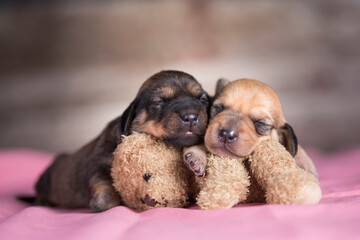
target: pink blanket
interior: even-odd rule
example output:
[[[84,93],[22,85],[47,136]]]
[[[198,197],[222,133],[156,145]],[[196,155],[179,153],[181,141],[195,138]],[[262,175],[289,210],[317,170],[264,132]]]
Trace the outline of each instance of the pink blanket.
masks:
[[[15,196],[19,194],[33,194],[33,185],[39,175],[48,165],[52,155],[40,152],[22,150],[12,151],[0,151],[0,240],[23,239],[68,239],[97,239],[139,239],[143,240],[152,239],[207,239],[267,239],[271,238],[282,239],[360,239],[360,149],[330,155],[326,155],[316,152],[310,153],[314,160],[319,172],[319,178],[323,192],[323,198],[319,204],[311,206],[302,206],[298,205],[288,206],[255,204],[251,205],[239,205],[231,209],[221,210],[204,211],[197,208],[181,209],[162,208],[141,212],[137,212],[122,206],[117,207],[102,213],[92,214],[85,210],[69,210],[30,206],[16,200]]]

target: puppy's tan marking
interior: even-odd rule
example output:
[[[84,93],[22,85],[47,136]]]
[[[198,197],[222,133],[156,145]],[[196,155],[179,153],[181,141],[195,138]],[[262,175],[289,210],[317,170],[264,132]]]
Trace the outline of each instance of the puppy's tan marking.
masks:
[[[143,110],[138,114],[140,115],[137,115],[133,121],[133,124],[134,126],[144,124],[146,122],[147,118],[147,114],[145,110]]]
[[[201,95],[202,91],[200,86],[194,83],[189,83],[186,87],[187,91],[193,95],[196,96]]]
[[[110,185],[109,187],[108,183],[107,185],[108,181],[102,180],[99,181],[94,183],[93,188],[92,190],[94,195],[95,195],[101,192],[106,191],[112,186]]]
[[[91,182],[93,183],[91,191],[92,191],[92,198],[89,205],[93,212],[99,212],[103,211],[103,208],[108,207],[114,207],[120,204],[120,198],[118,194],[117,194],[112,186],[112,182],[110,181],[100,180],[96,181],[96,176]]]
[[[161,95],[160,93],[161,98],[166,99],[172,98],[175,94],[175,90],[172,87],[169,86],[161,88]]]
[[[145,132],[152,135],[153,136],[159,138],[163,137],[166,133],[161,123],[151,120],[150,121],[146,121],[145,123],[135,126],[134,126],[133,130],[139,132]]]

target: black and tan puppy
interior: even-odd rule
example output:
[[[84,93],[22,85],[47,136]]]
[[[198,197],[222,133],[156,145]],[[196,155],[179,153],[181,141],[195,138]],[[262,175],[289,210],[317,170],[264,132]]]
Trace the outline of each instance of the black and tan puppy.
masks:
[[[242,79],[231,82],[224,80],[219,80],[216,89],[216,94],[212,103],[210,120],[205,137],[205,147],[212,153],[222,156],[237,158],[249,155],[254,149],[259,142],[265,139],[272,139],[281,142],[285,147],[294,157],[299,166],[317,176],[316,170],[312,161],[298,144],[297,138],[292,127],[286,121],[283,112],[282,105],[278,96],[269,86],[259,81],[247,79]],[[184,151],[184,157],[186,162],[193,167],[200,169],[200,174],[204,174],[207,161],[206,155],[203,148],[199,146],[194,146]]]
[[[127,135],[134,131],[147,133],[177,146],[188,147],[202,142],[205,132],[208,120],[207,112],[209,108],[208,96],[199,83],[191,75],[178,71],[162,71],[149,78],[141,87],[135,99],[121,116],[110,122],[99,136],[73,154],[62,154],[57,156],[52,164],[42,175],[36,185],[37,194],[36,199],[37,204],[73,208],[83,208],[90,207],[93,212],[103,211],[120,204],[121,200],[113,188],[110,173],[114,149],[122,140],[122,135]]]

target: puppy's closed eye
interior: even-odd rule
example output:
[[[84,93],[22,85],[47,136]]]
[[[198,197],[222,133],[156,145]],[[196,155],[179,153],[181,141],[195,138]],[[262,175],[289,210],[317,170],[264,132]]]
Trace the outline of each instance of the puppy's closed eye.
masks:
[[[149,113],[150,111],[151,115],[157,118],[160,116],[161,112],[161,111],[164,107],[166,103],[163,99],[159,98],[154,99],[151,103],[149,109]]]
[[[218,114],[224,110],[224,106],[221,104],[215,104],[211,109],[211,117],[213,117]]]
[[[273,126],[266,124],[264,121],[260,120],[255,120],[254,123],[255,129],[257,133],[258,134],[263,136],[264,135],[268,135],[273,128]]]
[[[154,99],[156,100],[152,101],[152,105],[155,107],[159,108],[163,106],[165,102],[163,101],[165,100],[158,98],[160,99]]]

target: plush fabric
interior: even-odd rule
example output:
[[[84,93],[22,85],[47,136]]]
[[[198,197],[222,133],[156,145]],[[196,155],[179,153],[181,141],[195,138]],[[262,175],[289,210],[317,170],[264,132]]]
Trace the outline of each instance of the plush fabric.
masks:
[[[88,240],[95,239],[143,239],[175,239],[268,239],[272,238],[281,239],[360,239],[360,149],[350,151],[327,155],[312,151],[310,155],[314,160],[319,173],[319,180],[324,194],[319,204],[302,206],[271,205],[261,204],[237,205],[231,209],[221,210],[200,210],[196,207],[185,209],[159,208],[141,212],[137,212],[121,206],[102,213],[92,214],[87,210],[69,210],[30,206],[17,200],[15,196],[19,194],[33,194],[33,185],[39,175],[50,162],[52,154],[24,150],[0,151],[0,239],[8,240],[17,239],[84,239]]]
[[[130,135],[123,138],[122,143],[118,145],[114,153],[114,159],[111,174],[114,181],[114,187],[121,195],[122,202],[128,207],[137,210],[146,210],[163,206],[174,207],[184,207],[188,198],[190,178],[193,174],[181,160],[182,154],[180,150],[164,142],[159,140],[148,134],[135,132]],[[143,177],[146,173],[151,173],[150,178],[146,182]]]

